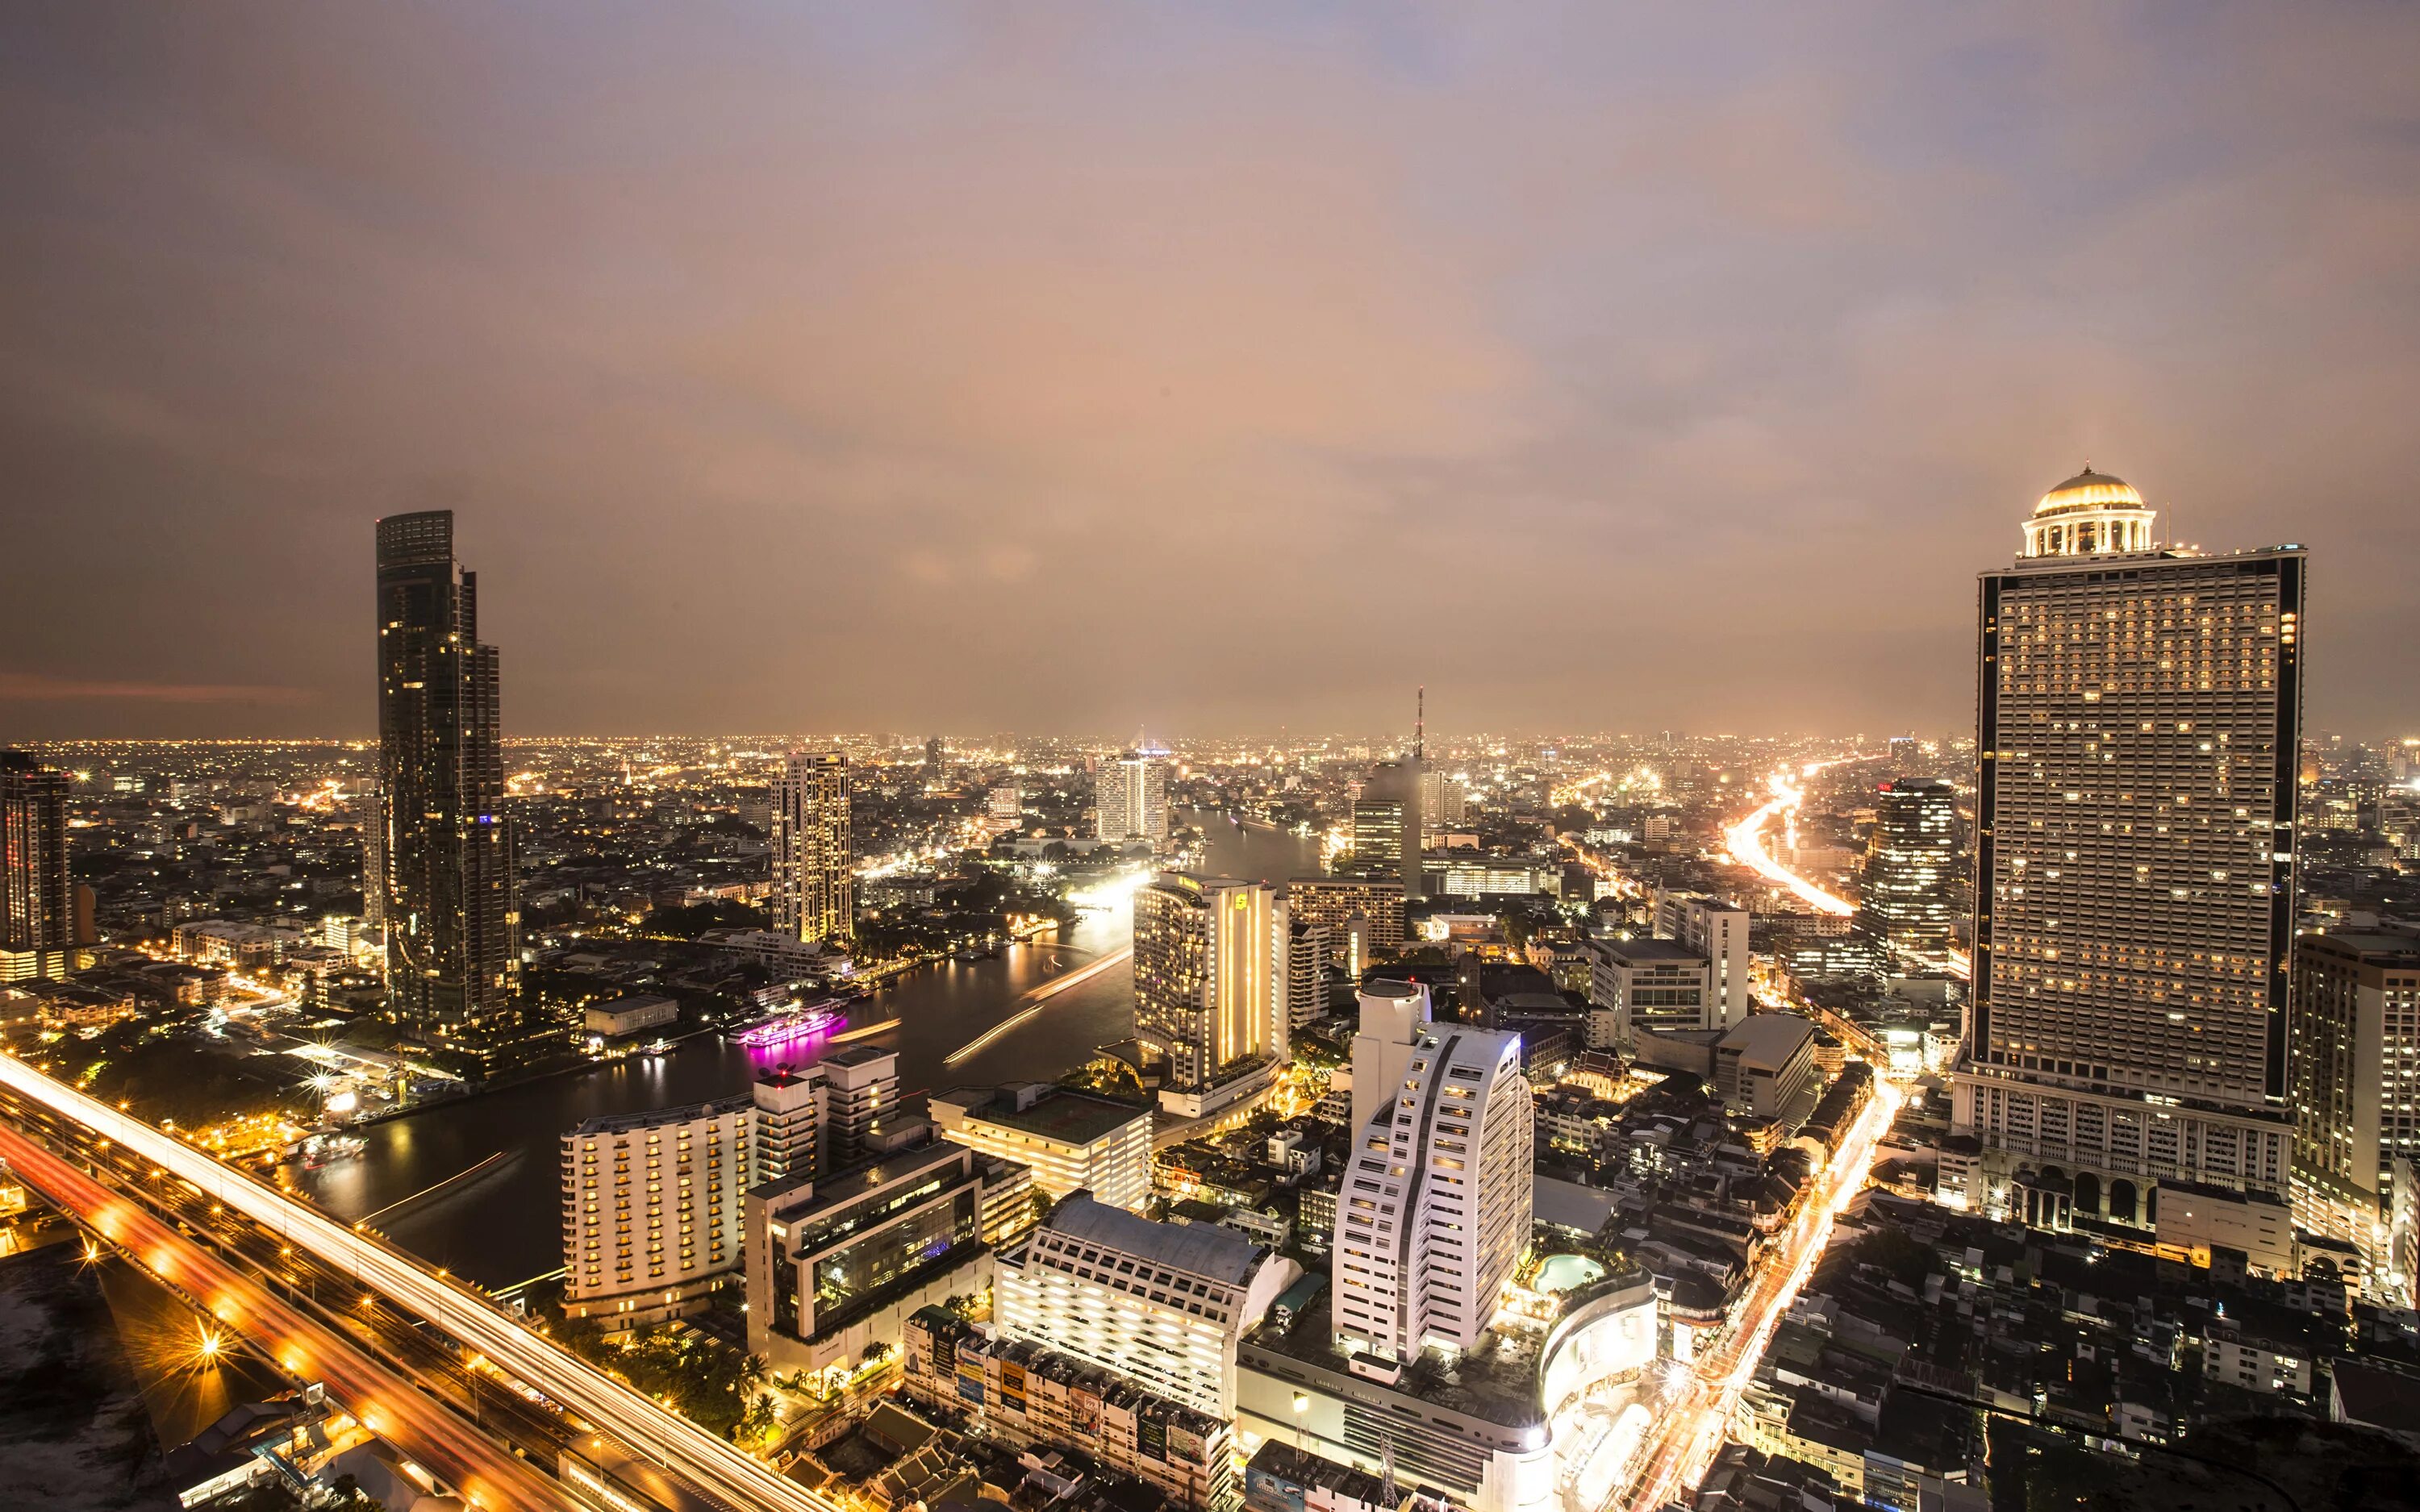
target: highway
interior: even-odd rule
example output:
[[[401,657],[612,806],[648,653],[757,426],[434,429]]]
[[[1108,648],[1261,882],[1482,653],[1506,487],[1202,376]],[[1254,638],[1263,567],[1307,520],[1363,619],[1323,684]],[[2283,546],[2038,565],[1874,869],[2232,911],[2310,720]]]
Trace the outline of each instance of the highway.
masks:
[[[365,1427],[451,1486],[472,1505],[502,1512],[554,1512],[575,1505],[562,1489],[457,1416],[449,1405],[424,1395],[410,1380],[359,1346],[274,1295],[256,1276],[208,1252],[168,1224],[9,1127],[0,1126],[0,1158],[46,1197],[119,1247],[165,1283],[204,1307],[298,1379],[321,1381]]]
[[[1773,1331],[1811,1272],[1828,1242],[1836,1217],[1863,1188],[1880,1138],[1900,1106],[1900,1093],[1891,1084],[1877,1080],[1873,1097],[1817,1183],[1778,1254],[1769,1254],[1748,1290],[1737,1304],[1720,1339],[1697,1362],[1691,1384],[1645,1439],[1639,1469],[1621,1505],[1630,1512],[1649,1512],[1700,1477],[1727,1435],[1739,1397],[1751,1381]]]
[[[840,1512],[837,1502],[799,1485],[585,1363],[505,1313],[489,1298],[462,1283],[429,1273],[416,1260],[304,1205],[127,1115],[59,1084],[11,1057],[0,1056],[0,1083],[196,1185],[205,1195],[253,1220],[288,1244],[304,1249],[412,1316],[423,1319],[643,1457],[675,1471],[727,1504],[772,1512]],[[119,1221],[142,1216],[131,1204],[119,1198]]]
[[[1774,797],[1726,831],[1726,843],[1733,859],[1785,888],[1820,912],[1845,917],[1855,913],[1855,904],[1786,869],[1765,850],[1762,831],[1777,816],[1795,812],[1805,795],[1791,773],[1776,773],[1770,780]],[[1873,758],[1850,757],[1807,764],[1795,776],[1808,778],[1828,767]]]

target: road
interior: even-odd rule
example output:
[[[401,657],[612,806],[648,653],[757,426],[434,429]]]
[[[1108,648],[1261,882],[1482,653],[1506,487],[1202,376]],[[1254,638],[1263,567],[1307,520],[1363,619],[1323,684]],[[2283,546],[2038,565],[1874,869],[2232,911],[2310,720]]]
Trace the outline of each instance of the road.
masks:
[[[1740,1396],[1752,1378],[1773,1331],[1811,1272],[1828,1242],[1835,1218],[1863,1188],[1880,1138],[1898,1108],[1900,1094],[1889,1083],[1877,1081],[1874,1096],[1822,1177],[1777,1254],[1770,1251],[1754,1282],[1737,1304],[1723,1335],[1697,1364],[1689,1387],[1644,1440],[1640,1469],[1621,1505],[1635,1512],[1659,1507],[1682,1488],[1699,1479],[1725,1438]]]
[[[1770,780],[1774,797],[1726,831],[1726,842],[1733,859],[1796,895],[1817,911],[1845,917],[1854,914],[1856,905],[1783,867],[1765,851],[1762,830],[1777,816],[1794,813],[1805,795],[1792,773],[1776,773]],[[1810,777],[1829,767],[1874,758],[1853,756],[1805,764],[1794,777]]]
[[[103,1236],[158,1277],[204,1307],[299,1379],[318,1381],[367,1427],[481,1508],[553,1512],[575,1505],[562,1489],[457,1417],[449,1406],[427,1396],[399,1372],[275,1295],[253,1274],[209,1253],[166,1223],[12,1129],[0,1125],[0,1158],[49,1200]]]
[[[677,1473],[726,1503],[775,1512],[840,1512],[833,1500],[799,1485],[535,1334],[481,1292],[457,1280],[427,1271],[418,1261],[370,1235],[362,1234],[120,1112],[58,1084],[11,1057],[0,1056],[0,1085],[40,1103],[185,1180],[299,1249],[306,1250],[416,1318],[423,1319],[626,1445],[632,1452]]]

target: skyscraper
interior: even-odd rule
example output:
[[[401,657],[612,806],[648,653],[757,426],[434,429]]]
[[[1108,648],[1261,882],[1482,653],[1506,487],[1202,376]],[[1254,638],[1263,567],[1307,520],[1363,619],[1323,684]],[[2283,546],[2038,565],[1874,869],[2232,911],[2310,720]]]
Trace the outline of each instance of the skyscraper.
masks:
[[[2298,1225],[2360,1244],[2379,1270],[2396,1273],[2400,1258],[2382,1242],[2390,1222],[2396,1163],[2420,1163],[2420,933],[2405,931],[2358,931],[2301,936],[2296,942],[2291,991],[2290,1059],[2293,1086],[2295,1207]],[[2395,1273],[2393,1288],[2409,1306],[2417,1277]]]
[[[1376,763],[1354,808],[1355,866],[1366,875],[1399,874],[1408,901],[1423,896],[1421,863],[1424,851],[1421,757],[1418,755]],[[1362,850],[1367,805],[1366,825],[1373,848],[1366,857]]]
[[[42,765],[27,752],[0,749],[0,981],[67,977],[74,926],[67,840],[67,774]]]
[[[2295,892],[2294,841],[2304,554],[2296,547],[2209,557],[2152,547],[2150,510],[2132,486],[2089,469],[2044,495],[2025,527],[2026,551],[2011,568],[1980,576],[1977,906],[1972,1022],[1955,1084],[1956,1127],[1986,1147],[1979,1199],[1997,1209],[2028,1191],[2073,1198],[2076,1211],[2145,1222],[2151,1182],[2183,1180],[2283,1196],[2288,1186],[2285,1011]]]
[[[1096,774],[1095,795],[1099,839],[1108,841],[1147,841],[1157,850],[1165,846],[1171,834],[1166,792],[1166,752],[1143,748],[1126,751],[1114,762],[1103,764]]]
[[[1134,904],[1134,971],[1137,1038],[1166,1057],[1165,1089],[1202,1102],[1216,1089],[1248,1086],[1250,1074],[1284,1056],[1289,1041],[1287,981],[1290,934],[1283,893],[1270,885],[1167,872],[1137,892]]]
[[[1388,1380],[1430,1346],[1456,1353],[1472,1348],[1494,1317],[1503,1285],[1528,1242],[1532,1211],[1534,1107],[1516,1033],[1431,1024],[1425,991],[1377,982],[1361,999],[1361,1029],[1353,1045],[1356,1128],[1333,1236],[1333,1324],[1339,1349],[1366,1356],[1355,1368]],[[1363,1092],[1365,1065],[1374,1087]]]
[[[476,578],[454,559],[452,511],[429,511],[380,518],[376,526],[380,744],[379,778],[383,837],[388,1008],[396,1024],[431,1042],[483,1057],[491,1055],[513,1022],[519,979],[518,910],[511,826],[504,804],[498,651],[478,640]]]
[[[1861,899],[1868,932],[1897,949],[1928,956],[1939,956],[1949,947],[1954,920],[1947,887],[1958,860],[1956,795],[1954,784],[1935,779],[1896,778],[1878,784],[1875,795],[1876,821],[1869,839]]]
[[[769,841],[772,863],[772,913],[775,929],[800,939],[845,946],[854,933],[855,911],[848,762],[842,751],[791,751],[771,783]]]

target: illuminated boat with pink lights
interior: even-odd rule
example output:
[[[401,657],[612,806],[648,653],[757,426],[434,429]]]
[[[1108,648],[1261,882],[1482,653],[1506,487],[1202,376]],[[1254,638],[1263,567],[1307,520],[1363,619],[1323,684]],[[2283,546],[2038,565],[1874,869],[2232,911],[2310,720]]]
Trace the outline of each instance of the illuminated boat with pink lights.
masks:
[[[732,1036],[740,1045],[759,1048],[783,1044],[839,1028],[845,1024],[845,1013],[839,1005],[842,1000],[835,998],[780,1013],[736,1030]]]

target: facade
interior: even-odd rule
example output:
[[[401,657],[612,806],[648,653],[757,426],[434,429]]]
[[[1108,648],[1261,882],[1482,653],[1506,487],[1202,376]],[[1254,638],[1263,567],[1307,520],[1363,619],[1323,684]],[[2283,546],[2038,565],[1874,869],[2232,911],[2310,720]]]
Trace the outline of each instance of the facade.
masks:
[[[946,1141],[895,1153],[825,1179],[767,1181],[747,1192],[743,1223],[750,1352],[767,1354],[777,1369],[817,1369],[856,1356],[867,1344],[898,1341],[900,1321],[917,1307],[981,1290],[989,1274],[985,1219],[1031,1196],[1030,1172]]]
[[[1326,976],[1330,956],[1330,933],[1325,925],[1293,918],[1287,926],[1286,983],[1286,1018],[1291,1029],[1297,1030],[1327,1015]]]
[[[1347,960],[1345,947],[1357,919],[1366,921],[1373,949],[1389,954],[1402,950],[1406,933],[1404,891],[1399,880],[1326,876],[1291,878],[1286,888],[1289,914],[1295,921],[1325,925],[1328,929],[1331,951],[1338,960]]]
[[[1156,852],[1165,848],[1170,833],[1167,795],[1167,752],[1147,748],[1125,751],[1116,761],[1103,764],[1096,774],[1095,795],[1099,839],[1114,843],[1137,841],[1148,841]]]
[[[1676,940],[1708,963],[1707,996],[1698,1028],[1729,1029],[1745,1021],[1754,1008],[1749,993],[1751,958],[1749,911],[1734,903],[1706,894],[1690,894],[1659,900],[1659,933]]]
[[[1460,779],[1443,773],[1424,771],[1420,777],[1421,807],[1425,832],[1463,824],[1466,820],[1467,806],[1467,791]]]
[[[1639,1029],[1698,1029],[1706,1024],[1712,995],[1710,964],[1704,956],[1672,940],[1594,938],[1587,942],[1590,972],[1588,1043],[1590,1048],[1621,1050],[1633,1044]]]
[[[1419,755],[1374,763],[1354,810],[1356,869],[1369,875],[1400,876],[1407,901],[1424,896],[1422,865],[1425,844],[1423,764]],[[1371,814],[1373,850],[1366,855],[1362,848],[1363,822],[1362,804],[1380,806]],[[1392,804],[1391,814],[1384,809]]]
[[[955,1088],[931,1095],[926,1112],[943,1137],[985,1153],[1031,1166],[1036,1189],[1055,1200],[1082,1190],[1113,1206],[1138,1210],[1150,1199],[1153,1117],[1150,1109],[1044,1083],[1025,1083],[997,1088]]]
[[[1813,1109],[1817,1091],[1813,1025],[1795,1014],[1775,1012],[1752,1015],[1729,1031],[1714,1046],[1713,1087],[1732,1115],[1782,1121],[1793,1128]]]
[[[499,654],[478,640],[476,577],[454,559],[452,511],[429,511],[380,518],[376,529],[380,801],[382,875],[389,1013],[400,1026],[440,1046],[485,1057],[511,1029],[519,987],[519,918],[511,824],[506,809],[501,746]]]
[[[1096,1365],[1155,1396],[1212,1417],[1232,1420],[1235,1406],[1236,1349],[1241,1336],[1302,1273],[1300,1266],[1219,1225],[1156,1223],[1078,1193],[1066,1198],[1029,1239],[997,1257],[994,1273],[994,1321],[1001,1333]]]
[[[2372,1271],[2400,1272],[2384,1242],[2392,1224],[2397,1161],[2420,1161],[2420,934],[2397,931],[2305,934],[2296,940],[2291,991],[2290,1059],[2293,1079],[2295,1200],[2298,1221],[2313,1231],[2353,1242],[2373,1258]],[[2393,1288],[2405,1298],[2412,1295],[2413,1277],[2401,1273]]]
[[[1955,1082],[1954,1127],[1987,1149],[1985,1206],[2002,1207],[2012,1178],[2054,1187],[2089,1174],[2091,1207],[2138,1220],[2146,1183],[2174,1180],[2286,1195],[2289,1186],[2286,1059],[2287,958],[2293,922],[2304,554],[2294,547],[2213,557],[2148,549],[2149,512],[2122,482],[2089,471],[2044,495],[2026,529],[2028,556],[1980,579],[1977,902],[1971,1033]]]
[[[1897,950],[1922,957],[1939,957],[1950,947],[1955,920],[1948,887],[1958,861],[1956,787],[1937,779],[1897,778],[1878,784],[1875,795],[1876,822],[1870,836],[1860,898],[1868,932]]]
[[[974,1410],[986,1428],[1019,1448],[1030,1443],[1068,1447],[1089,1456],[1112,1472],[1145,1482],[1173,1505],[1195,1512],[1233,1506],[1233,1433],[1230,1424],[1154,1396],[1087,1362],[971,1324],[943,1307],[925,1307],[909,1316],[904,1326],[903,1388],[910,1398],[954,1411]]]
[[[68,855],[66,799],[70,780],[65,773],[45,767],[23,750],[0,750],[0,982],[45,978],[64,980],[70,973],[70,950],[74,942],[73,901]]]
[[[615,1039],[676,1023],[679,1006],[674,998],[659,994],[637,994],[589,1006],[583,1010],[583,1028],[587,1034],[606,1039]]]
[[[853,936],[856,916],[848,764],[845,753],[791,751],[770,787],[771,913],[776,931],[799,940],[843,945]]]
[[[1340,1192],[1333,1251],[1333,1320],[1338,1350],[1361,1356],[1354,1368],[1388,1380],[1429,1347],[1466,1351],[1494,1317],[1502,1288],[1528,1240],[1532,1210],[1534,1109],[1518,1034],[1430,1023],[1423,991],[1415,997],[1365,998],[1354,1050],[1355,1146]],[[1374,1086],[1364,1089],[1363,1065]]]
[[[617,1333],[704,1308],[706,1292],[740,1265],[743,1196],[751,1186],[754,1101],[745,1094],[706,1103],[589,1120],[562,1137],[566,1314],[604,1319]]]
[[[1137,1038],[1166,1058],[1165,1087],[1175,1092],[1197,1093],[1223,1085],[1284,1057],[1287,1045],[1288,912],[1284,895],[1274,886],[1167,872],[1137,892],[1134,902],[1134,970]]]
[[[809,1071],[820,1074],[821,1131],[827,1171],[839,1170],[872,1154],[885,1127],[895,1119],[900,1092],[896,1053],[863,1044],[840,1046],[826,1053]]]
[[[806,1074],[784,1067],[759,1072],[752,1094],[754,1109],[754,1176],[762,1183],[812,1176],[819,1169],[821,1078],[812,1067]]]

